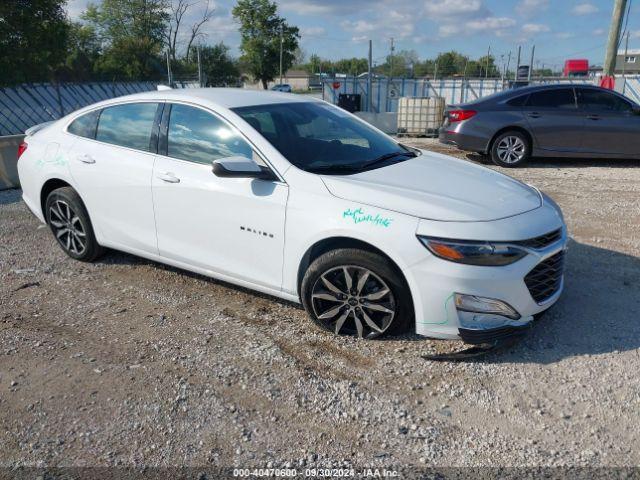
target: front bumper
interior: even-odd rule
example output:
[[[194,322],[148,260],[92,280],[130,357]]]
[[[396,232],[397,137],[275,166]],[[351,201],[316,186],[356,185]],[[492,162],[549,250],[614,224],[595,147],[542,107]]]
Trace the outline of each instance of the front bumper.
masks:
[[[566,250],[567,238],[566,227],[562,227],[562,238],[542,249],[528,249],[529,255],[513,264],[501,267],[486,267],[456,264],[430,255],[423,261],[413,266],[409,273],[415,286],[419,291],[418,295],[413,294],[416,311],[416,333],[433,338],[450,339],[461,339],[469,343],[491,343],[480,340],[494,336],[499,337],[507,332],[519,332],[530,324],[534,318],[555,304],[561,296],[564,286],[563,273],[558,278],[557,285],[551,293],[543,299],[534,300],[535,290],[525,280],[530,272],[542,263],[548,261]],[[460,310],[456,307],[455,298],[456,293],[499,300],[508,304],[521,316],[516,320],[500,315],[468,312]]]

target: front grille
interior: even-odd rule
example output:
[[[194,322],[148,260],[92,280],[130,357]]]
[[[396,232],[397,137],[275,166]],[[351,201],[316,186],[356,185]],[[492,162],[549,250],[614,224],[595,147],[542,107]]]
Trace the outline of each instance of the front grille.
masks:
[[[462,340],[466,343],[475,345],[486,344],[494,344],[505,342],[511,339],[516,339],[524,335],[528,332],[530,325],[523,326],[508,326],[485,330],[459,329],[459,334]]]
[[[538,264],[534,269],[530,271],[524,279],[532,297],[537,303],[541,303],[553,296],[559,290],[561,286],[564,267],[564,250]]]
[[[537,249],[541,249],[553,244],[562,238],[562,229],[558,229],[556,230],[541,236],[526,240],[514,242],[515,244],[529,248]]]

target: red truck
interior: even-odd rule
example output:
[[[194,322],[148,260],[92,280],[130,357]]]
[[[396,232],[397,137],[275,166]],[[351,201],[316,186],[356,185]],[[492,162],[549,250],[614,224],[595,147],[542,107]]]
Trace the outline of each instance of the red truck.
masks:
[[[589,61],[586,59],[570,59],[565,61],[563,73],[563,77],[584,77],[588,76],[589,72]]]

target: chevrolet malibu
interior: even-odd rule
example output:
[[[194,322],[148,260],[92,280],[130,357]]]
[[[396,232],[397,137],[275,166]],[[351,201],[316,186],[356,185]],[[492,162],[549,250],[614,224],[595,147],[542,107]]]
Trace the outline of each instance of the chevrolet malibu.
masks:
[[[150,92],[106,101],[85,108],[55,122],[30,129],[19,151],[18,167],[25,203],[50,229],[62,249],[73,259],[92,262],[109,247],[302,304],[313,321],[330,332],[367,338],[411,330],[432,338],[461,339],[472,344],[490,343],[519,332],[558,300],[563,288],[563,269],[567,232],[560,209],[547,195],[498,172],[447,156],[406,147],[351,114],[320,100],[283,93],[222,89],[197,89]]]

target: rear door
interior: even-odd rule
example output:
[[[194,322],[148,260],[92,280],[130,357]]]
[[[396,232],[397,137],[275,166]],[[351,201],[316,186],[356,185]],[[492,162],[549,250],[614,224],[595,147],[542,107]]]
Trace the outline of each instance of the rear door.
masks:
[[[582,130],[584,119],[577,106],[573,87],[559,87],[551,89],[542,90],[531,93],[523,109],[524,114],[533,134],[535,148],[546,151],[565,152],[579,152],[581,148]]]
[[[156,148],[152,140],[154,129],[158,126],[159,102],[139,102],[106,107],[99,112],[97,128],[92,136],[90,132],[81,136],[73,145],[70,157],[70,168],[80,194],[88,209],[99,238],[110,246],[130,248],[139,251],[157,254],[157,247],[151,187],[151,182]],[[72,124],[68,132],[73,133]]]
[[[577,88],[578,107],[584,118],[584,127],[583,148],[587,153],[633,156],[640,156],[640,116],[634,113],[632,103],[613,93],[595,88]]]

